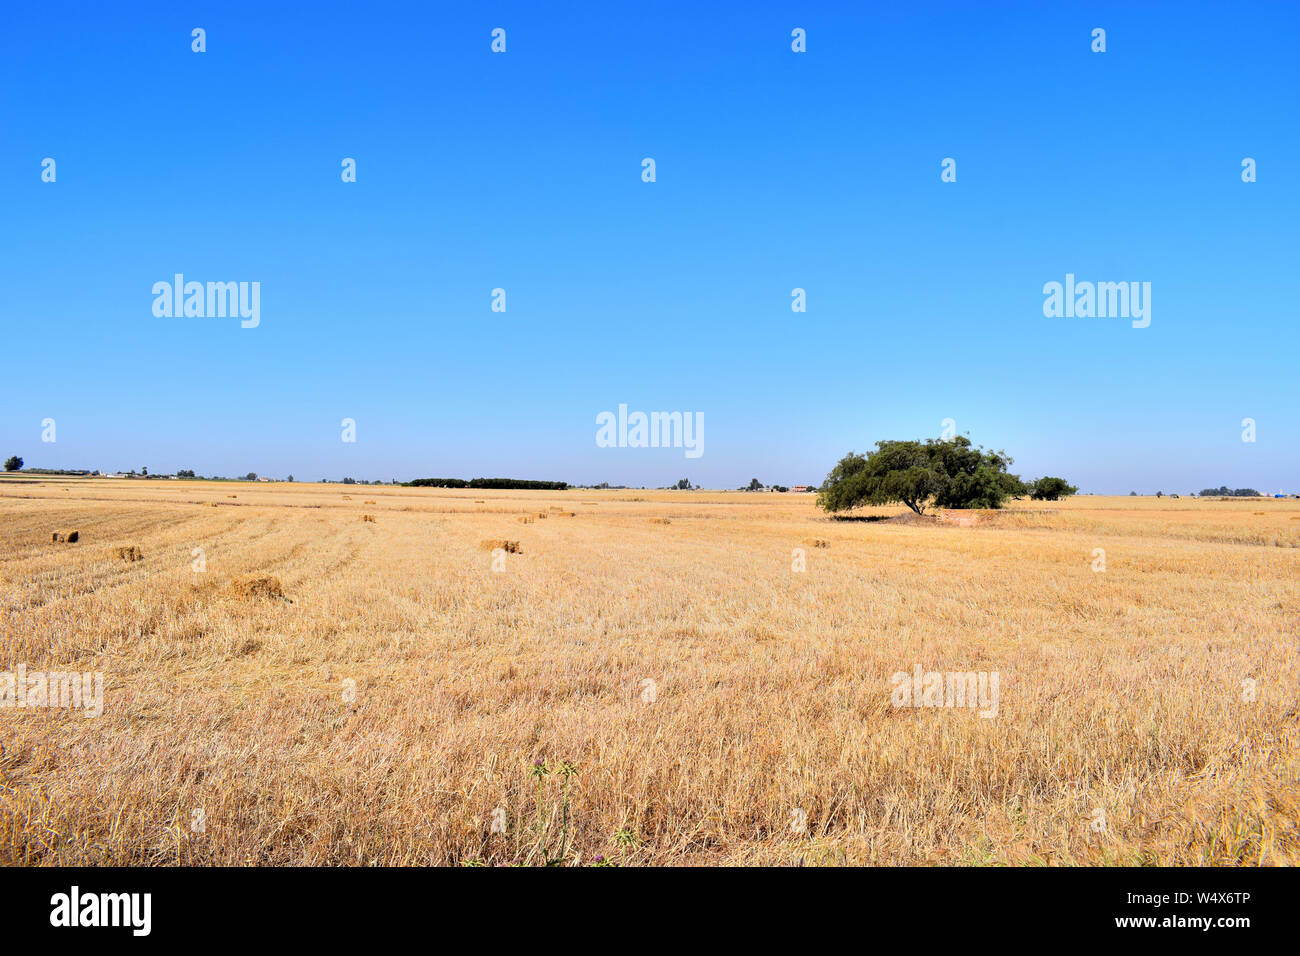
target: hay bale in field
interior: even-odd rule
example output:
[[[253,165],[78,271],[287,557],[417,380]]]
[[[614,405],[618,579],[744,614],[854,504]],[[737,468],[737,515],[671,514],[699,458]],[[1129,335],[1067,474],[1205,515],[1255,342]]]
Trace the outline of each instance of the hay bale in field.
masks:
[[[115,548],[115,555],[122,560],[129,562],[136,562],[142,560],[143,554],[138,545],[132,545],[128,546],[119,546]]]
[[[473,503],[479,504],[483,504],[486,502],[482,499],[477,499]]]
[[[288,600],[284,595],[279,577],[267,575],[248,575],[231,582],[230,589],[236,596],[247,598],[262,597]]]
[[[539,512],[537,515],[538,518],[544,519],[548,518],[548,513],[544,512]]]
[[[528,515],[523,515],[518,517],[518,522],[525,524],[532,523],[536,520],[532,516]]]
[[[370,514],[363,514],[361,517],[362,522],[368,522],[375,523],[376,521],[374,515]]]
[[[62,532],[54,531],[51,538],[52,543],[60,543],[65,541],[65,536]]]
[[[521,553],[520,541],[502,539],[485,539],[479,543],[481,549],[490,551],[501,549],[509,553]]]
[[[671,520],[666,517],[660,517],[658,518],[653,518],[649,519],[651,523],[658,524],[667,525],[671,524]]]
[[[375,505],[377,501],[373,500],[365,500],[363,503],[367,505]]]
[[[816,538],[806,538],[803,543],[814,548],[829,548],[830,542],[824,539]]]
[[[75,543],[79,541],[79,531],[73,530],[68,533],[66,539],[67,543]]]
[[[351,500],[351,496],[349,495],[344,495],[342,496],[343,500]]]
[[[234,494],[230,494],[226,496],[226,497],[230,499],[234,499],[238,496]]]

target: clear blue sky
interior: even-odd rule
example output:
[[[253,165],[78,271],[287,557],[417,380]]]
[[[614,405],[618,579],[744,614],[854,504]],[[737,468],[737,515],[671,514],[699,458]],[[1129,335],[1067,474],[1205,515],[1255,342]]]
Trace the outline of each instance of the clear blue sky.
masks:
[[[0,397],[0,454],[21,454],[29,466],[369,478],[508,476],[658,486],[685,476],[708,487],[820,481],[840,456],[886,438],[937,436],[946,417],[980,444],[1008,450],[1022,475],[1062,474],[1094,493],[1191,489],[1220,484],[1300,491],[1297,264],[1300,163],[1300,9],[1285,3],[926,5],[735,3],[713,12],[691,3],[309,4],[63,4],[10,4],[0,42],[0,265],[5,381]],[[1083,280],[1151,282],[1152,325],[1134,330],[1125,319],[1044,318],[1042,286],[1069,273]],[[220,318],[155,318],[151,287],[179,272],[192,280],[261,282],[261,326]],[[618,407],[703,413],[704,452],[596,447],[596,415]],[[807,314],[791,313],[792,288],[807,289]],[[507,29],[507,53],[490,52],[492,28]],[[940,182],[942,158],[957,159],[957,183]],[[1258,183],[1241,182],[1242,158],[1258,161]],[[357,159],[358,182],[341,182],[342,158]],[[207,29],[207,53],[191,52],[192,28]],[[807,53],[790,51],[792,28],[807,30]],[[340,441],[342,418],[357,420],[357,443]],[[657,160],[657,183],[641,182],[642,158]],[[507,312],[489,310],[494,287],[507,289]],[[57,443],[40,442],[43,418],[56,419]],[[57,182],[41,182],[42,158],[57,160]],[[1092,28],[1106,29],[1106,53],[1090,51]],[[1241,441],[1244,417],[1257,420],[1257,442]]]

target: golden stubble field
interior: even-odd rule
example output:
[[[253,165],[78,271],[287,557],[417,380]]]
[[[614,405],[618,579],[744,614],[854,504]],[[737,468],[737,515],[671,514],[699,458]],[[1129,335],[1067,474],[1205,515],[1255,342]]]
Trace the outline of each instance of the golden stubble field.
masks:
[[[1291,864],[1300,860],[1300,655],[1300,502],[1082,497],[1059,503],[1020,503],[971,527],[900,520],[836,522],[820,515],[811,495],[624,491],[513,492],[379,487],[53,478],[0,481],[0,669],[102,671],[104,714],[91,720],[70,709],[0,708],[0,862],[14,864],[429,864],[570,862],[766,864]],[[1001,699],[993,719],[966,708],[893,707],[890,674],[914,669],[998,673]],[[519,554],[484,550],[495,539],[519,542]],[[76,529],[76,544],[51,542],[51,532]]]

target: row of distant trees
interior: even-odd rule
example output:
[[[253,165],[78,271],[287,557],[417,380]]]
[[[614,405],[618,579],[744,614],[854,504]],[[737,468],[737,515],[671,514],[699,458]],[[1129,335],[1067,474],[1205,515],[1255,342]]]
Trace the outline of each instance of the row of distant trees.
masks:
[[[777,484],[770,485],[764,485],[758,478],[754,478],[745,486],[741,486],[736,490],[753,492],[758,491],[769,490],[777,492],[786,492],[790,491],[790,487]],[[817,490],[811,486],[807,486],[810,491]]]
[[[1194,497],[1268,497],[1254,488],[1229,489],[1226,485],[1216,489],[1203,489],[1198,493],[1192,492]],[[1158,490],[1155,495],[1158,499],[1167,496],[1163,491]],[[1132,490],[1128,496],[1138,496],[1138,492]],[[1168,496],[1174,498],[1180,497],[1176,492]]]
[[[58,476],[87,476],[99,473],[84,469],[64,469],[30,468],[25,471],[30,474]],[[18,456],[12,456],[4,461],[3,467],[6,472],[16,472],[24,470],[24,460]]]
[[[1078,489],[1061,478],[1048,476],[1025,482],[1008,470],[1013,461],[1005,452],[973,448],[968,437],[958,436],[950,440],[880,441],[875,452],[865,456],[850,452],[834,467],[818,493],[818,502],[826,511],[837,512],[864,505],[881,505],[899,501],[920,515],[928,505],[943,508],[998,508],[1009,498],[1029,497],[1036,500],[1056,500],[1078,493]],[[408,487],[428,487],[521,490],[567,490],[567,482],[498,478],[419,478],[401,484]],[[1261,497],[1257,489],[1220,487],[1200,490],[1200,497]],[[99,473],[82,470],[28,469],[31,473],[57,475],[90,475]],[[766,486],[755,477],[741,491],[760,491],[767,487],[780,493],[790,489],[779,485]],[[4,460],[5,472],[22,471],[25,461],[17,455]],[[679,491],[697,488],[685,477],[672,486]],[[193,469],[179,469],[175,477],[193,479],[198,477]],[[342,484],[384,484],[344,477]],[[235,480],[257,481],[258,473],[250,472]],[[148,477],[148,467],[141,467],[140,476]],[[210,480],[227,480],[214,475]]]
[[[477,478],[470,480],[447,478],[423,478],[403,483],[407,486],[416,487],[426,486],[437,487],[484,489],[537,490],[566,490],[569,486],[567,482],[538,481],[503,478]],[[90,475],[99,473],[82,470],[29,469],[31,473],[73,475]],[[4,471],[13,472],[23,470],[24,460],[18,456],[12,456],[4,461]],[[340,482],[346,485],[377,485],[386,483],[380,480],[368,481],[345,477]],[[179,469],[175,474],[176,478],[187,479],[202,478],[192,469]],[[260,476],[252,471],[233,480],[256,481]],[[143,477],[149,477],[148,467],[142,467],[138,474]],[[208,480],[231,480],[218,476],[211,476]],[[290,483],[295,481],[294,475],[289,475],[285,480]],[[394,478],[390,484],[397,485],[398,481]],[[126,474],[137,475],[134,469]]]
[[[99,476],[101,472],[83,469],[56,469],[28,468],[25,473],[44,475],[90,476]],[[24,460],[18,456],[12,456],[4,461],[5,472],[16,472],[24,469]],[[203,478],[191,469],[179,469],[175,474],[175,478],[186,479]],[[148,467],[144,465],[138,473],[133,469],[125,473],[130,476],[150,477]],[[257,473],[249,472],[232,480],[253,481],[258,479]],[[221,476],[214,475],[202,480],[224,481],[231,480]],[[291,483],[295,481],[294,475],[289,475],[285,480]],[[345,479],[345,483],[352,483],[352,479]],[[167,477],[169,476],[155,475],[151,477]]]
[[[777,492],[786,492],[791,491],[789,487],[777,484],[766,486],[756,478],[753,478],[747,486],[741,486],[736,490],[745,491],[758,491],[769,490]],[[692,484],[688,478],[682,478],[676,484],[668,486],[668,490],[697,490],[700,486]],[[815,489],[809,487],[810,491]]]
[[[426,487],[517,490],[565,490],[569,487],[568,482],[531,480],[504,478],[477,478],[469,480],[453,478],[419,478],[402,484],[407,487]]]

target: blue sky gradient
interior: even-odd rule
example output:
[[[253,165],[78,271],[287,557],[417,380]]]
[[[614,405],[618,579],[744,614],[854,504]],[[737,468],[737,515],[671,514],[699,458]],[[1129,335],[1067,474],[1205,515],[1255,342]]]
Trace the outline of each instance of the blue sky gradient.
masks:
[[[1288,4],[1061,4],[880,6],[857,4],[534,4],[321,4],[272,10],[254,3],[14,6],[0,40],[0,186],[5,384],[0,402],[0,450],[35,466],[368,479],[505,476],[657,486],[685,476],[707,487],[820,481],[839,457],[883,439],[937,436],[946,417],[978,443],[1010,451],[1021,475],[1062,474],[1092,493],[1186,491],[1224,484],[1300,492],[1296,236],[1300,138],[1300,7]],[[195,280],[261,282],[261,326],[250,330],[227,318],[155,318],[151,286],[180,272]],[[1152,283],[1152,321],[1044,318],[1042,285],[1070,272],[1080,279]],[[596,415],[618,407],[703,413],[704,452],[596,447]],[[357,159],[358,182],[340,181],[341,158]],[[942,158],[957,159],[958,182],[940,182]],[[190,51],[192,27],[207,29],[207,53]],[[507,53],[490,52],[492,28],[507,29]],[[807,289],[808,312],[791,313],[792,288]],[[790,51],[792,28],[807,30],[808,53]],[[1257,160],[1258,182],[1241,182],[1242,158]],[[642,157],[656,159],[657,183],[641,182]],[[57,420],[57,443],[40,442],[43,418]],[[1107,30],[1107,52],[1090,51],[1092,28]],[[494,287],[507,289],[507,312],[489,310]],[[57,182],[41,182],[42,158],[57,160]],[[339,440],[345,417],[357,420],[357,442]],[[1245,417],[1256,419],[1257,441],[1240,440]]]

